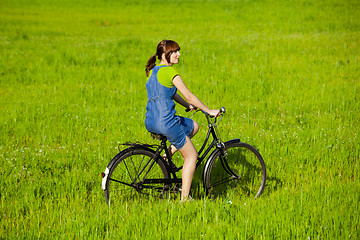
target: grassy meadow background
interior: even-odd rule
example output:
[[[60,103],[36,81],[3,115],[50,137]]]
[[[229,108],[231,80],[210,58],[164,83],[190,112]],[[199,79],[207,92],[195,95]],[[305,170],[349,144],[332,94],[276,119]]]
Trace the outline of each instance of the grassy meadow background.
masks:
[[[360,102],[360,2],[356,0],[252,0],[198,1],[166,0],[162,1],[66,0],[51,1],[41,0],[0,0],[0,200],[0,239],[280,239],[360,239],[359,129]],[[257,147],[267,164],[268,178],[264,193],[259,199],[231,196],[212,201],[204,197],[200,184],[201,170],[196,174],[193,187],[195,201],[181,205],[179,201],[137,198],[127,202],[117,209],[109,208],[105,202],[101,188],[101,173],[118,150],[118,143],[133,141],[156,143],[145,130],[144,123],[146,96],[144,66],[161,39],[175,39],[181,46],[181,61],[176,67],[191,90],[211,108],[226,107],[228,112],[220,125],[223,140],[238,138]],[[205,119],[198,113],[193,118],[200,123],[201,130],[194,141],[198,148],[206,130]],[[178,114],[190,116],[179,107]]]

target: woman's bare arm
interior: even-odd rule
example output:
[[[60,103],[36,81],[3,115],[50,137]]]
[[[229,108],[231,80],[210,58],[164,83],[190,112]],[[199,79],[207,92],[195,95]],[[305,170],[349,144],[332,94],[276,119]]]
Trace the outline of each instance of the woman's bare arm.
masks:
[[[174,100],[178,103],[186,108],[190,108],[190,104],[185,100],[177,93],[174,95]]]
[[[217,116],[219,114],[219,110],[212,110],[209,108],[198,99],[187,87],[180,76],[181,75],[178,75],[174,77],[173,82],[177,89],[178,89],[185,99],[187,103],[189,103],[194,106],[201,109],[202,110],[213,116]]]

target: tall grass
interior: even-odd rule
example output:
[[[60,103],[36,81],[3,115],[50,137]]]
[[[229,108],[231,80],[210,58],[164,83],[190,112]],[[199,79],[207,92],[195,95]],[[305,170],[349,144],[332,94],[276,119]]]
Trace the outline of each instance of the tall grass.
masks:
[[[360,238],[359,217],[360,186],[359,181],[359,78],[360,6],[358,2],[349,0],[312,1],[304,0],[284,1],[280,0],[236,1],[76,1],[72,0],[50,1],[32,1],[20,0],[15,2],[0,0],[0,136],[1,238],[68,238],[145,239],[356,239]],[[191,90],[210,107],[226,106],[228,112],[220,127],[223,140],[238,138],[257,147],[265,159],[268,171],[268,181],[263,195],[258,200],[242,198],[235,196],[211,201],[198,191],[201,171],[197,173],[193,190],[196,194],[195,201],[181,205],[177,201],[137,198],[124,203],[118,210],[106,206],[100,187],[100,174],[117,151],[118,143],[130,141],[153,142],[143,124],[146,97],[144,64],[155,51],[156,44],[164,38],[179,41],[181,48],[181,63],[176,67]],[[206,128],[205,121],[199,114],[193,118],[200,123],[201,131],[193,141],[199,147]],[[187,115],[179,106],[178,114]]]

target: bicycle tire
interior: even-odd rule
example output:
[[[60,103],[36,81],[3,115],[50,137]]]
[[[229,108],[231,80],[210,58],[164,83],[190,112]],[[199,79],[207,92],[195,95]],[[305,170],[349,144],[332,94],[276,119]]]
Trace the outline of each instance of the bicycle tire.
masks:
[[[105,171],[105,175],[103,179],[102,187],[104,191],[105,199],[107,204],[111,204],[113,206],[120,203],[123,200],[133,199],[135,196],[144,195],[159,197],[163,197],[169,185],[164,183],[143,183],[143,179],[146,173],[146,179],[169,179],[170,177],[164,163],[161,159],[153,160],[156,152],[150,149],[136,148],[131,147],[120,152],[112,159]],[[139,173],[143,170],[141,174]]]
[[[224,161],[222,161],[222,155],[220,149],[215,150],[211,155],[205,165],[203,178],[206,194],[212,198],[216,198],[220,196],[225,197],[236,194],[236,196],[244,195],[248,197],[253,196],[256,198],[260,196],[265,188],[266,178],[266,168],[264,160],[258,151],[252,146],[237,139],[225,142],[225,147],[227,154]]]

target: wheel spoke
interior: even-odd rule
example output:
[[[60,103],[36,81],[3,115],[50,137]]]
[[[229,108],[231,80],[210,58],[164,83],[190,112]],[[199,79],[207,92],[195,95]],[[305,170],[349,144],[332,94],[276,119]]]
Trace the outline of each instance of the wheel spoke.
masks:
[[[147,156],[142,156],[142,159],[140,163],[138,163],[138,167],[136,167],[134,161],[131,161],[133,165],[135,172],[135,178],[133,179],[133,183],[134,183],[139,180],[141,175],[145,170],[149,164],[152,160],[154,161],[151,157],[150,159],[145,165],[141,171],[140,169],[142,166],[143,161],[144,163],[144,158]],[[150,166],[150,167],[147,171],[144,177],[145,178],[149,172],[153,164],[153,162]],[[132,160],[132,157],[131,158]],[[137,168],[139,169],[136,169]]]
[[[132,182],[133,180],[131,178],[131,174],[127,165],[129,164],[125,161],[124,162],[125,168],[129,177]],[[129,160],[130,160],[130,163],[132,161],[131,156]]]
[[[210,185],[210,188],[216,187],[216,186],[230,182],[230,181],[239,180],[239,178],[234,176],[229,176],[229,177],[221,179],[221,180],[215,182]]]
[[[112,178],[108,178],[108,180],[112,181],[126,185],[130,187],[135,187],[131,184],[129,184],[125,182],[117,180]]]

